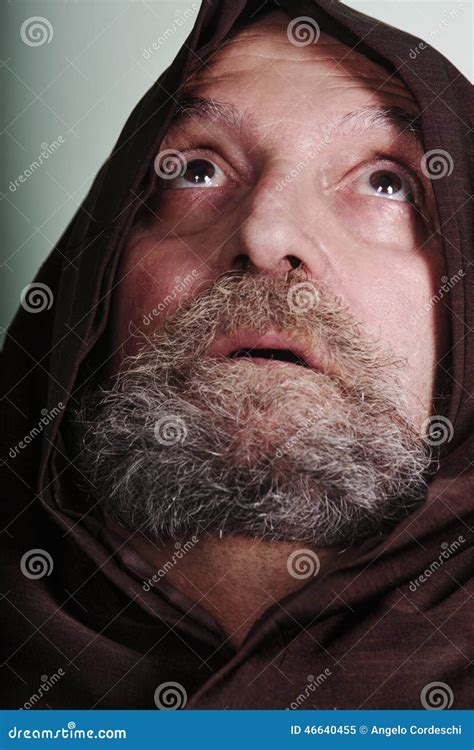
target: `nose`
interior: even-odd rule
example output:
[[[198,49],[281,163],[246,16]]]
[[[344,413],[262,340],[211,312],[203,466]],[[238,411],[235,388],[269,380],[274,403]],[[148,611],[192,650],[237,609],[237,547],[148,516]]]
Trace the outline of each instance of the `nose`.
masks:
[[[232,270],[244,270],[250,273],[272,276],[285,276],[293,269],[298,268],[313,276],[315,261],[314,242],[304,230],[304,219],[301,208],[304,204],[298,190],[287,188],[283,191],[278,190],[278,178],[274,175],[262,179],[253,189],[242,209],[239,227],[221,248],[218,264],[220,273]]]

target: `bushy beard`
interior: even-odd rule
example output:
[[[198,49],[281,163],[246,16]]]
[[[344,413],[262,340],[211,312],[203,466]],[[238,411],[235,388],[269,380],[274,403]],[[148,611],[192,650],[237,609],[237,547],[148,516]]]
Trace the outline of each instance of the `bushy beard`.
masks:
[[[140,530],[158,544],[202,534],[239,535],[270,541],[296,541],[315,546],[347,545],[385,531],[421,504],[431,463],[428,447],[411,422],[397,371],[402,365],[367,335],[335,297],[309,281],[297,285],[282,279],[225,273],[210,289],[188,301],[167,319],[164,329],[147,337],[136,356],[127,359],[111,386],[86,392],[74,417],[79,446],[79,469],[89,479],[92,497],[108,515],[130,530]],[[217,335],[226,335],[242,329],[266,333],[271,329],[299,339],[318,354],[321,371],[294,366],[256,365],[249,360],[211,357],[206,353]]]

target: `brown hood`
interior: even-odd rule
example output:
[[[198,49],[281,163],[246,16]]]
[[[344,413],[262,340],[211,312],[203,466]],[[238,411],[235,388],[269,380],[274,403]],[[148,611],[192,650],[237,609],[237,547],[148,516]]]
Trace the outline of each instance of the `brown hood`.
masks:
[[[154,159],[173,113],[173,95],[186,81],[190,63],[217,48],[240,17],[251,18],[262,3],[243,0],[204,0],[192,32],[173,62],[133,110],[110,157],[101,168],[83,205],[34,279],[49,287],[54,298],[51,307],[33,316],[21,307],[6,336],[2,376],[4,449],[2,515],[3,544],[8,578],[2,620],[7,626],[4,707],[20,707],[40,684],[40,675],[51,675],[62,666],[65,675],[46,701],[54,708],[152,708],[155,686],[169,679],[185,685],[190,708],[284,708],[307,683],[307,676],[330,668],[331,674],[317,698],[319,708],[418,708],[421,689],[430,682],[443,681],[454,691],[454,708],[468,708],[468,594],[472,563],[468,533],[473,524],[474,468],[474,275],[472,235],[472,86],[452,64],[429,45],[413,58],[421,40],[331,0],[279,0],[292,16],[311,16],[325,30],[398,74],[419,104],[424,151],[443,149],[452,158],[453,172],[433,182],[445,252],[448,278],[464,273],[450,291],[453,387],[448,416],[453,436],[446,442],[440,468],[430,485],[425,504],[378,543],[323,581],[316,579],[269,610],[235,653],[213,622],[185,614],[184,601],[171,589],[143,591],[138,560],[112,553],[106,537],[87,515],[79,494],[68,480],[68,457],[62,435],[65,409],[91,362],[100,365],[100,338],[106,329],[115,270],[128,231],[143,199],[151,192]],[[35,579],[21,574],[21,557],[33,548],[47,551],[53,562],[51,574]],[[410,594],[411,584],[459,537],[464,538],[425,585]]]

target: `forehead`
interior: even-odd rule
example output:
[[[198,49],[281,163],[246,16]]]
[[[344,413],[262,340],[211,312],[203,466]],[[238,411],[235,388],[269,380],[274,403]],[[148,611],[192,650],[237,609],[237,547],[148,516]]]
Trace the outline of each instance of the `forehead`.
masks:
[[[310,112],[315,115],[343,109],[345,104],[349,107],[376,104],[382,104],[403,108],[415,115],[418,111],[417,103],[400,78],[364,55],[323,31],[319,33],[316,41],[302,46],[292,43],[292,34],[287,30],[291,19],[283,11],[274,11],[234,35],[203,64],[187,83],[186,90],[201,96],[226,99],[252,108],[255,114],[289,118]]]

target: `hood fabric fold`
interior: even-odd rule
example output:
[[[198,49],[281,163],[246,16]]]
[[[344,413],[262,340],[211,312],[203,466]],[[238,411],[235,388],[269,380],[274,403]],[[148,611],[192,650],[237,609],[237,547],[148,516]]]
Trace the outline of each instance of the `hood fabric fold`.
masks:
[[[421,40],[332,0],[281,1],[204,0],[191,33],[173,62],[133,110],[109,159],[103,164],[85,201],[34,279],[50,288],[54,304],[36,315],[21,307],[8,331],[3,353],[2,384],[2,570],[7,574],[2,590],[2,673],[0,695],[2,708],[156,708],[155,689],[167,681],[183,687],[182,708],[423,708],[420,695],[432,683],[443,683],[447,704],[458,709],[468,708],[472,687],[470,636],[473,558],[471,545],[474,497],[474,275],[472,233],[472,150],[473,102],[471,85],[448,60],[428,45],[414,60],[410,54]],[[164,580],[157,586],[142,585],[147,576],[143,562],[125,546],[120,547],[90,514],[73,479],[66,444],[66,406],[74,401],[77,388],[100,364],[106,348],[99,346],[106,327],[118,260],[134,217],[152,188],[154,159],[172,116],[175,97],[197,57],[209,59],[238,22],[251,21],[256,13],[280,7],[293,17],[310,16],[326,31],[378,62],[401,78],[419,105],[424,150],[447,151],[454,165],[451,174],[433,181],[449,278],[464,273],[450,290],[452,391],[448,415],[453,431],[422,506],[375,545],[362,545],[359,556],[324,578],[315,578],[271,608],[255,623],[241,647],[234,650],[215,621]],[[28,558],[35,549],[47,570],[41,575],[26,569]],[[41,684],[57,673],[60,679],[33,701]]]

